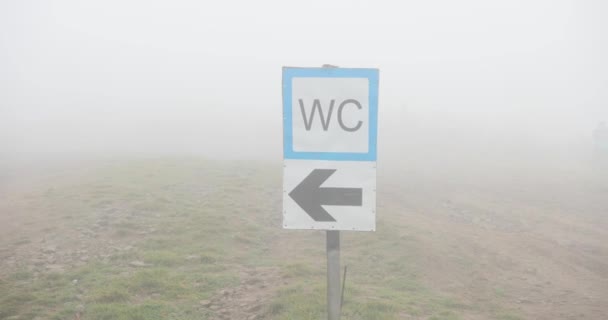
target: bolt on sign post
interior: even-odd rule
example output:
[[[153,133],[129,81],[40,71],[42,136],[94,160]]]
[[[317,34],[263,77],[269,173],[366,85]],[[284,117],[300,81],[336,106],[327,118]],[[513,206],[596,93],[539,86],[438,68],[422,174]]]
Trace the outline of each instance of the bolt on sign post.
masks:
[[[284,157],[283,188],[283,229],[327,230],[328,284],[328,320],[337,320],[340,316],[340,230],[361,231],[374,231],[376,224],[376,172],[378,91],[379,69],[324,68],[305,68],[283,67],[283,100]]]

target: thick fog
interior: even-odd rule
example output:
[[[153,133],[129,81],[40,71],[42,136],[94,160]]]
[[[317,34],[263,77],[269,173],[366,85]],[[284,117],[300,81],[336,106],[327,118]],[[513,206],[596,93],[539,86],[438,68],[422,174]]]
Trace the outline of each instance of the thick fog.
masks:
[[[166,154],[191,154],[223,158],[280,160],[282,152],[281,66],[319,66],[328,63],[344,67],[371,67],[380,69],[379,161],[389,163],[432,159],[473,161],[481,156],[551,157],[558,154],[586,154],[591,147],[591,132],[598,122],[608,118],[608,5],[603,1],[482,1],[225,1],[4,1],[0,2],[0,155],[4,163],[79,157],[111,157],[115,155]]]

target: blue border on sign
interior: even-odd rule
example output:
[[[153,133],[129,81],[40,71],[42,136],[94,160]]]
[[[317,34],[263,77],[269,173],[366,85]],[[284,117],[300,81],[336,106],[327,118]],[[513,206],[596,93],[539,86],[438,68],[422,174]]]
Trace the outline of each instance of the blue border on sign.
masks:
[[[377,119],[378,103],[379,69],[373,69],[330,68],[303,68],[283,67],[283,119],[284,135],[283,139],[284,157],[286,159],[325,160],[342,161],[376,161],[377,157]],[[294,151],[293,147],[292,100],[292,79],[297,77],[332,78],[367,78],[369,83],[369,144],[367,153],[322,152],[302,152]]]

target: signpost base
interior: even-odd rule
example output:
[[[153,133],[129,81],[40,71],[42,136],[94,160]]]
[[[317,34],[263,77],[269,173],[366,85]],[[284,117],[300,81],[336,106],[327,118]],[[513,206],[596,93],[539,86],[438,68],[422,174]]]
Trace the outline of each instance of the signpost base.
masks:
[[[341,304],[340,279],[340,231],[332,231],[326,231],[327,265],[327,304],[328,320],[340,320]]]

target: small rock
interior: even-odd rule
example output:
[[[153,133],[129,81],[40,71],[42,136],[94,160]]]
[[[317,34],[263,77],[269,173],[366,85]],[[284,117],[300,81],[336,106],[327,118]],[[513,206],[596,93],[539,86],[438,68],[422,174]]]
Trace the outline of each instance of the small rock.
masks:
[[[199,304],[205,307],[209,307],[211,305],[211,301],[207,300],[202,300],[198,303],[201,303]]]
[[[50,264],[45,266],[47,270],[51,272],[62,273],[64,272],[64,267],[61,265],[54,264]]]
[[[129,263],[130,266],[135,267],[143,267],[147,266],[147,264],[141,261],[133,261]]]
[[[260,310],[261,309],[261,305],[255,305],[251,307],[247,310],[250,312],[256,312]]]
[[[73,285],[77,285],[78,283],[78,279],[73,279],[72,282]]]
[[[35,258],[31,260],[31,264],[33,264],[35,266],[41,266],[45,264],[43,263],[45,263],[43,259],[41,259]]]
[[[41,249],[43,253],[50,254],[55,253],[57,249],[55,246],[47,246]]]

